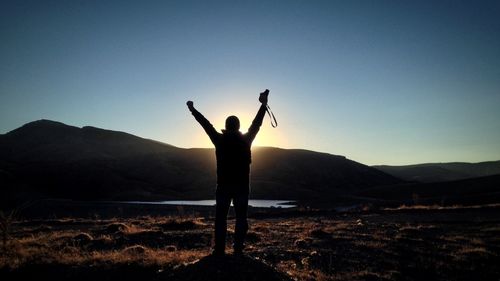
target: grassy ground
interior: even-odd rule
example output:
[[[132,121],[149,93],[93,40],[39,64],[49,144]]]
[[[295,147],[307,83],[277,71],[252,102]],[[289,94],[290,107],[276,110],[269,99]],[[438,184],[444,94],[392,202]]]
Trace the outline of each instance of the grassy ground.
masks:
[[[273,217],[250,220],[251,228],[248,237],[247,257],[209,257],[213,225],[212,219],[197,218],[143,217],[105,220],[74,218],[46,220],[26,220],[16,221],[10,226],[11,234],[0,255],[0,276],[2,280],[23,278],[61,280],[65,279],[86,280],[91,278],[133,280],[233,280],[269,280],[500,280],[500,212],[496,209],[484,211],[457,211],[397,209],[380,212],[364,212],[321,216]],[[235,225],[231,219],[228,224]]]

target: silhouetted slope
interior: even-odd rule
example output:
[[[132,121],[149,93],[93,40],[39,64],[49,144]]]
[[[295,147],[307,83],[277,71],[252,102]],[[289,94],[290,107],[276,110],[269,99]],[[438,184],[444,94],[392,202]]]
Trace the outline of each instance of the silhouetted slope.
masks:
[[[49,160],[67,162],[97,158],[107,158],[112,159],[130,157],[141,155],[180,151],[181,149],[162,143],[146,139],[122,132],[101,129],[88,126],[81,128],[66,125],[62,123],[48,120],[39,120],[27,124],[0,137],[0,144],[4,149],[0,150],[0,155],[1,159],[12,159],[21,160],[25,159],[32,162],[40,160],[43,161]]]
[[[213,197],[215,186],[215,157],[213,149],[183,149],[155,141],[145,139],[125,133],[90,127],[79,128],[48,120],[41,120],[29,123],[0,137],[0,180],[3,187],[1,191],[7,198],[30,195],[77,199],[126,200],[208,199]],[[282,199],[330,198],[367,187],[400,183],[398,179],[372,168],[339,156],[302,150],[289,150],[273,148],[256,148],[253,154],[252,176],[253,178],[252,193],[253,198]]]
[[[181,198],[183,191],[180,187],[189,183],[189,177],[179,177],[191,163],[185,163],[184,150],[162,143],[137,137],[126,133],[87,127],[79,128],[48,120],[41,120],[27,124],[0,137],[0,169],[9,175],[10,182],[16,194],[19,190],[45,194],[49,196],[80,199],[146,198],[152,198],[156,195],[169,198]]]
[[[413,204],[437,204],[452,205],[456,204],[473,205],[500,203],[500,175],[493,176],[482,177],[446,182],[422,183],[411,183],[396,185],[375,187],[357,192],[357,195],[371,198],[392,201],[398,204],[402,203]]]
[[[252,182],[252,196],[264,198],[289,199],[304,199],[303,195],[307,193],[307,198],[323,198],[327,195],[344,195],[367,187],[400,183],[400,180],[375,169],[348,159],[343,156],[338,156],[329,154],[297,149],[285,149],[262,147],[253,149]]]
[[[413,165],[395,166],[389,166],[385,165],[373,166],[375,168],[399,178],[409,181],[426,182],[440,182],[458,180],[462,179],[487,176],[500,174],[500,161],[488,161],[490,162],[470,163],[463,163],[459,162],[451,163],[430,163]]]

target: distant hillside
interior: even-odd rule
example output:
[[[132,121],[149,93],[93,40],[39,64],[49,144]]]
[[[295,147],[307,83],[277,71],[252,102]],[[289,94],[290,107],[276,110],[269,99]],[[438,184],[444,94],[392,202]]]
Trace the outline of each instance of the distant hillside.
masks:
[[[1,196],[6,199],[34,197],[51,197],[84,200],[157,200],[180,199],[205,199],[213,197],[215,186],[215,157],[213,149],[183,149],[155,141],[142,138],[122,132],[113,131],[90,127],[79,128],[48,120],[39,120],[25,125],[6,134],[0,136],[0,170]],[[303,150],[292,150],[273,148],[254,148],[253,153],[252,176],[252,197],[270,199],[294,199],[335,198],[340,194],[349,194],[364,188],[401,183],[399,179],[378,170],[350,160],[340,156]]]
[[[47,160],[65,162],[71,162],[99,158],[119,158],[130,157],[140,155],[170,152],[174,152],[181,149],[166,144],[142,138],[122,132],[101,129],[88,126],[81,128],[66,125],[62,123],[48,120],[39,120],[27,124],[4,135],[0,135],[0,159],[14,159],[18,161],[45,161]]]
[[[336,199],[340,195],[350,194],[355,191],[373,186],[401,183],[402,181],[394,177],[388,177],[388,175],[370,167],[345,158],[346,157],[310,151],[294,149],[264,148],[255,148],[254,153],[254,162],[252,168],[252,193],[261,198],[291,198],[295,199],[330,198]]]
[[[500,175],[489,176],[445,182],[423,183],[408,183],[396,185],[375,187],[356,192],[356,195],[366,198],[370,198],[376,200],[383,200],[387,202],[393,202],[397,205],[402,204],[420,204],[427,205],[431,204],[448,205],[469,205],[496,204],[500,202]]]
[[[459,162],[451,163],[433,163],[399,166],[392,166],[382,165],[373,167],[399,178],[409,181],[420,182],[438,182],[451,181],[470,178],[481,177],[500,174],[500,161],[489,161],[491,162],[469,163],[463,163]]]

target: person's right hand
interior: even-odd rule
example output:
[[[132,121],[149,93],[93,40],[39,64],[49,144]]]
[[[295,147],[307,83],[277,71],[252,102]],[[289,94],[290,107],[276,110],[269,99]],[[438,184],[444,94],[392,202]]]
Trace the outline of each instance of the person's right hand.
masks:
[[[264,92],[260,93],[259,100],[262,104],[267,104],[268,100],[269,91],[267,88]]]
[[[186,103],[189,110],[192,111],[193,111],[194,107],[194,103],[191,101],[187,101],[187,103]]]

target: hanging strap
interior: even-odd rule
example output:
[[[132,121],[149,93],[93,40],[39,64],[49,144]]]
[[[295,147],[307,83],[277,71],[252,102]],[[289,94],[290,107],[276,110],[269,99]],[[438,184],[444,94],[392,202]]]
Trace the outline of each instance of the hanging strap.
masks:
[[[270,118],[272,128],[276,128],[278,125],[277,121],[269,105],[266,105],[266,110]]]

